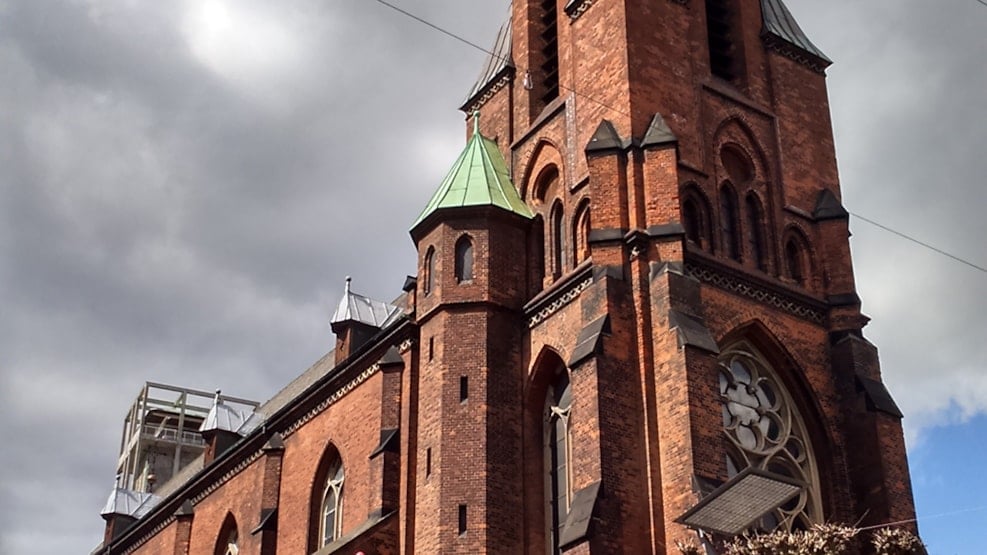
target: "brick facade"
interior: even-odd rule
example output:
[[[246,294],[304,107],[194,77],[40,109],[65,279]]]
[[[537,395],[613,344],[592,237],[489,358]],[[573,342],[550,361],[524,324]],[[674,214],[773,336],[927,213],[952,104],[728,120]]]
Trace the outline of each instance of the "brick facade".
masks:
[[[696,0],[557,1],[558,98],[546,99],[537,69],[545,63],[544,1],[513,1],[512,61],[494,92],[465,106],[481,112],[480,133],[496,140],[519,193],[536,217],[529,220],[495,207],[444,209],[412,230],[421,267],[399,302],[405,315],[380,330],[357,322],[335,323],[337,354],[320,375],[265,421],[104,547],[105,553],[214,553],[225,521],[235,520],[241,553],[545,553],[550,539],[545,400],[561,368],[571,383],[566,486],[570,507],[560,536],[564,553],[673,553],[675,540],[696,540],[696,532],[675,521],[703,497],[699,482],[720,483],[731,478],[723,416],[721,350],[740,341],[764,360],[803,424],[823,521],[868,525],[915,518],[900,419],[861,384],[881,382],[876,349],[863,338],[864,317],[856,296],[825,87],[824,60],[765,31],[766,6],[780,6],[779,0],[715,1],[732,9],[731,50],[741,73],[730,80],[711,74],[705,4]],[[345,470],[339,534],[327,547],[318,544],[325,461],[336,452]],[[457,282],[453,270],[456,245],[465,236],[473,243],[473,279]],[[592,216],[587,230],[578,229],[577,214],[588,206]],[[430,290],[424,289],[428,251],[434,253]]]

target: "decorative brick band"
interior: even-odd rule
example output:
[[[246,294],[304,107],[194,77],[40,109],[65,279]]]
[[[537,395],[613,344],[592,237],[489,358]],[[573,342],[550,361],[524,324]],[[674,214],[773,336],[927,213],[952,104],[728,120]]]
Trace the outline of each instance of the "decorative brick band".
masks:
[[[554,301],[549,305],[545,307],[529,318],[528,324],[530,328],[534,328],[553,314],[579,297],[581,293],[593,283],[593,278],[591,276],[578,283],[562,294]]]
[[[329,397],[310,410],[301,417],[287,427],[281,434],[285,439],[314,418],[348,393],[364,382],[380,370],[380,364],[376,363],[365,370],[352,380],[338,389]]]
[[[414,340],[412,338],[408,338],[401,343],[398,347],[398,352],[401,354],[408,352],[414,344]]]
[[[463,111],[470,114],[479,109],[498,92],[506,86],[511,80],[513,72],[507,72],[502,77],[486,88],[482,95],[476,98],[465,107]]]
[[[818,58],[807,53],[803,50],[790,44],[786,41],[767,35],[764,39],[765,46],[769,49],[802,65],[819,74],[825,74],[825,70],[828,64],[821,62]]]
[[[142,545],[154,537],[177,519],[172,515],[165,519],[146,534],[142,536],[133,544],[124,551],[125,554],[129,554],[134,552]]]
[[[572,0],[565,8],[566,13],[572,20],[576,20],[584,13],[595,3],[594,0]]]
[[[232,469],[223,474],[220,478],[215,480],[196,495],[191,500],[194,505],[198,503],[203,499],[215,491],[220,487],[260,458],[263,454],[263,449],[259,449],[248,457],[240,462]]]
[[[818,324],[824,324],[826,320],[826,315],[824,311],[796,299],[771,290],[738,277],[726,274],[709,267],[689,262],[686,266],[687,273],[700,281],[788,312],[796,316]]]

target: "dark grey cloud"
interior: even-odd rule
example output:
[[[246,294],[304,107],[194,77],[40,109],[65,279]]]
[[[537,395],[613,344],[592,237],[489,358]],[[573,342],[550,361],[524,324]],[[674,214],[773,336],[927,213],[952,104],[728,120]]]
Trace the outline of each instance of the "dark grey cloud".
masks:
[[[357,290],[381,298],[393,297],[415,262],[407,229],[463,145],[463,115],[455,110],[478,72],[485,55],[368,0],[266,2],[261,0],[107,1],[0,0],[0,221],[0,399],[4,418],[0,518],[0,553],[82,553],[99,543],[102,525],[97,513],[112,483],[122,416],[143,381],[153,380],[264,400],[328,349],[334,341],[326,325],[346,275],[354,275]],[[836,61],[829,78],[843,189],[850,209],[985,264],[981,239],[985,234],[984,135],[983,8],[973,0],[942,5],[915,0],[874,2],[789,0],[790,7],[816,43]],[[984,376],[985,276],[855,220],[853,244],[859,285],[888,380],[905,411],[910,434],[987,409],[987,380]],[[507,14],[507,1],[455,2],[407,0],[399,5],[485,46]]]

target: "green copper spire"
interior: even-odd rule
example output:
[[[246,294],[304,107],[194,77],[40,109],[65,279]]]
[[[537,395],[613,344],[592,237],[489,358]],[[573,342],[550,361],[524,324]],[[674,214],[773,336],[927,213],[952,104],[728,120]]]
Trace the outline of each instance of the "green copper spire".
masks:
[[[474,113],[474,132],[455,164],[412,227],[414,229],[433,213],[441,209],[477,206],[495,206],[529,219],[534,217],[528,207],[521,199],[509,176],[507,165],[497,146],[493,141],[482,136],[479,130],[479,113]]]

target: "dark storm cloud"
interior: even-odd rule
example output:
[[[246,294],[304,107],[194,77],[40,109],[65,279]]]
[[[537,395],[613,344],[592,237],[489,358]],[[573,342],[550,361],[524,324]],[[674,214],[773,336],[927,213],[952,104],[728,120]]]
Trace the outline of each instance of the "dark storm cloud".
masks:
[[[0,552],[83,553],[98,543],[102,528],[97,513],[111,486],[123,413],[145,379],[265,399],[327,350],[333,340],[326,325],[346,274],[353,274],[357,290],[383,299],[396,295],[405,274],[414,272],[415,251],[406,230],[463,145],[463,115],[456,112],[485,55],[368,0],[266,2],[261,0],[113,1],[0,1],[0,391],[5,421],[3,463]],[[982,257],[985,160],[975,150],[987,142],[984,136],[981,19],[984,7],[897,1],[824,3],[790,0],[789,5],[814,40],[836,61],[829,78],[844,192],[849,208],[972,258]],[[853,245],[865,311],[875,318],[868,335],[880,346],[885,372],[914,429],[938,421],[951,402],[969,412],[987,408],[987,382],[979,375],[986,356],[978,333],[987,327],[983,276],[855,221]],[[490,43],[507,12],[506,1],[408,1],[399,5],[482,45]]]

